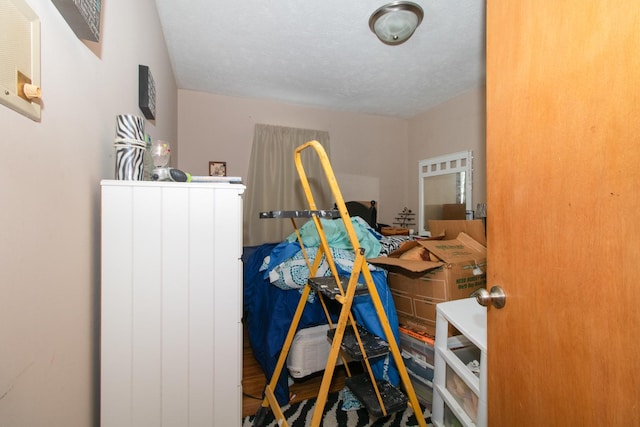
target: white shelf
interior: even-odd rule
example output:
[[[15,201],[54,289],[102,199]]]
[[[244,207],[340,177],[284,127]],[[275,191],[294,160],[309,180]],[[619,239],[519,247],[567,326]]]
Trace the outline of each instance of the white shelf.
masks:
[[[478,304],[475,298],[467,298],[438,304],[437,308],[447,320],[452,325],[479,348],[486,350],[487,345],[486,330],[486,308]]]
[[[434,395],[432,421],[435,426],[445,426],[445,405],[464,427],[487,427],[487,357],[486,334],[486,308],[479,305],[474,297],[437,304],[436,336],[435,349]],[[461,379],[470,392],[476,397],[477,404],[475,422],[454,396],[447,388],[447,374],[454,374]],[[474,351],[479,353],[480,373],[479,378],[467,367],[467,363],[460,359],[456,353],[461,353],[465,350],[456,349],[452,344],[453,338],[448,338],[449,325],[455,327],[462,335],[458,337],[461,343],[467,342]]]

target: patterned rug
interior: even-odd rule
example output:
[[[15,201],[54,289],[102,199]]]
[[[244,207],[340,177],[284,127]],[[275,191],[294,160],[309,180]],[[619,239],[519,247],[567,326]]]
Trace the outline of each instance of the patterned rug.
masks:
[[[320,426],[327,427],[365,427],[369,426],[382,427],[403,427],[418,426],[413,410],[409,409],[380,419],[373,419],[366,409],[345,411],[341,409],[342,403],[341,392],[329,394],[325,407],[323,420]],[[311,424],[316,398],[281,407],[290,427],[305,427]],[[270,410],[263,427],[274,427],[278,425]],[[243,418],[242,427],[253,427],[254,415]],[[424,409],[424,416],[428,426],[432,426],[429,409]]]

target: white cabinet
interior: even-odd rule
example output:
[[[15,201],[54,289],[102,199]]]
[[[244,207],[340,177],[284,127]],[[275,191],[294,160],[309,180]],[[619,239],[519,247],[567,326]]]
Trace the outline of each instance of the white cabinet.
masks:
[[[101,361],[101,427],[181,426],[237,426],[241,422],[242,324],[242,197],[244,186],[235,184],[128,181],[101,181],[102,210]]]
[[[487,427],[487,356],[486,333],[486,307],[480,306],[474,297],[437,304],[435,353],[434,393],[432,421],[435,426],[470,426]],[[461,335],[447,338],[451,326],[458,330]]]

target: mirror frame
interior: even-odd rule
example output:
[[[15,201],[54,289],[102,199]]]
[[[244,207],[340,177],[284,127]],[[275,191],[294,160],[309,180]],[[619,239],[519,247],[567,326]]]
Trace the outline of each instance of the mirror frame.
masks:
[[[419,161],[419,168],[418,173],[419,183],[418,234],[422,236],[430,236],[430,232],[426,230],[426,226],[424,216],[424,179],[428,177],[461,172],[465,172],[465,187],[464,191],[465,197],[465,210],[468,212],[473,210],[472,193],[472,165],[473,155],[472,150],[468,150],[431,158]]]

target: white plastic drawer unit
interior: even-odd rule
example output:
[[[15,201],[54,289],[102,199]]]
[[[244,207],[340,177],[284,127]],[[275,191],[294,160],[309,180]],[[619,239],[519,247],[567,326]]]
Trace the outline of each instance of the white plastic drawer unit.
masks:
[[[474,297],[438,304],[437,309],[437,317],[435,351],[434,393],[432,422],[436,427],[450,426],[487,427],[487,358],[486,335],[486,308],[479,305]],[[448,338],[449,324],[457,329],[462,335]]]

